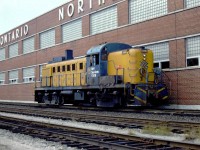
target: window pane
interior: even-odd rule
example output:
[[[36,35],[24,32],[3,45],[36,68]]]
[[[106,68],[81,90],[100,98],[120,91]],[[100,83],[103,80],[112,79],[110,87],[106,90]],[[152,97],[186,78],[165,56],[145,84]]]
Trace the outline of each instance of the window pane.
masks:
[[[16,43],[9,46],[9,58],[11,58],[17,56],[18,56],[18,43]]]
[[[5,60],[5,48],[1,48],[3,49],[0,49],[0,61]]]
[[[51,30],[46,31],[42,33],[40,33],[40,47],[41,49],[53,46],[54,44],[55,46],[55,29],[51,29]]]
[[[0,73],[0,85],[4,84],[5,80],[5,73]]]
[[[74,21],[66,24],[62,26],[62,38],[63,42],[67,42],[72,41],[78,39],[82,37],[82,20],[80,19],[75,21]]]
[[[154,55],[154,61],[158,61],[169,60],[169,43],[167,42],[163,42],[165,43],[162,43],[150,45],[144,46],[147,48],[152,50]]]
[[[200,5],[200,0],[185,0],[185,7],[188,8],[198,6]]]
[[[110,8],[108,8],[106,9],[93,14],[90,16],[90,20],[91,34],[95,34],[110,30],[116,28],[117,28],[118,24],[117,17],[117,8],[118,7],[114,6]]]
[[[167,62],[161,62],[161,68],[164,69],[171,67],[170,66],[169,61],[165,61]]]
[[[167,0],[129,0],[129,7],[130,23],[134,23],[146,20],[153,18],[155,18],[164,15],[168,13],[167,2]]]
[[[23,40],[23,54],[24,54],[34,51],[34,37],[33,37]]]
[[[200,36],[196,36],[198,37],[193,37],[186,39],[186,45],[187,57],[199,56],[200,54]]]
[[[198,58],[190,58],[192,59],[187,59],[187,66],[198,66],[199,65]]]
[[[24,68],[23,71],[23,78],[32,77],[36,76],[35,75],[35,68],[33,67],[29,67],[31,68]]]

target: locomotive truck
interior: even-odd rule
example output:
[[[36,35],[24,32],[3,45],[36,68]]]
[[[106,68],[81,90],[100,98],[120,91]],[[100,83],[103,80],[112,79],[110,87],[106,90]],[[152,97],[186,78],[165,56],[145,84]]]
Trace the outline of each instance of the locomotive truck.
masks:
[[[92,47],[88,50],[85,56],[73,58],[73,50],[66,50],[66,54],[65,57],[56,57],[42,68],[42,77],[41,86],[35,88],[35,101],[39,103],[58,105],[68,104],[81,105],[90,105],[99,107],[144,106],[160,105],[165,102],[169,95],[168,89],[165,83],[161,80],[159,78],[162,72],[154,71],[153,62],[153,54],[152,50],[141,47],[132,48],[130,45],[122,43],[106,43]]]

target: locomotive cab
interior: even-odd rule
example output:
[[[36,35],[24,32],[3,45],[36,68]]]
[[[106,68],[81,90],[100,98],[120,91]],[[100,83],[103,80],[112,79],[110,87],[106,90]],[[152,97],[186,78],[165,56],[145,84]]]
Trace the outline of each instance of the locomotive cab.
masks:
[[[120,43],[108,43],[100,45],[90,48],[92,49],[89,49],[86,56],[87,62],[87,83],[88,85],[92,85],[96,86],[100,84],[100,78],[103,76],[107,76],[108,74],[107,70],[108,62],[108,54],[112,52],[119,51],[125,49],[131,48],[131,46],[126,44]]]

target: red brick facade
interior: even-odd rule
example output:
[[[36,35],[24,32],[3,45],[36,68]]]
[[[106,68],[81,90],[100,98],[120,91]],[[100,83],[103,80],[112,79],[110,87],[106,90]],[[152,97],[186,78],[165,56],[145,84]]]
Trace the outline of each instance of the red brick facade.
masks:
[[[171,96],[170,100],[172,104],[195,105],[200,105],[200,92],[199,83],[200,69],[197,67],[193,69],[186,67],[186,58],[185,37],[195,35],[200,33],[200,23],[199,19],[200,11],[200,7],[196,7],[189,9],[184,9],[184,0],[168,0],[168,14],[152,19],[134,24],[129,24],[129,0],[105,0],[104,4],[99,5],[97,0],[93,1],[91,9],[90,6],[89,1],[84,1],[83,12],[78,13],[78,6],[77,0],[73,1],[75,11],[72,17],[67,16],[67,12],[68,3],[61,6],[26,23],[29,27],[28,35],[23,36],[12,42],[8,42],[2,46],[0,48],[5,47],[6,55],[6,60],[0,61],[0,72],[6,72],[5,85],[0,85],[0,99],[5,100],[22,100],[33,101],[34,97],[34,87],[35,83],[23,83],[22,70],[23,67],[32,66],[36,66],[35,73],[36,81],[39,81],[39,65],[46,63],[56,56],[63,56],[66,49],[74,49],[74,56],[84,55],[91,46],[106,42],[118,42],[127,43],[131,45],[139,45],[151,43],[155,43],[161,41],[169,41],[169,51],[170,69],[166,70],[166,73],[169,77],[171,81]],[[90,14],[101,9],[106,8],[112,5],[116,5],[118,12],[118,28],[105,32],[93,35],[90,35]],[[62,31],[61,26],[65,23],[77,18],[82,18],[82,34],[83,38],[70,42],[62,43]],[[51,28],[55,28],[55,46],[43,49],[40,49],[39,37],[39,33]],[[35,42],[35,51],[27,54],[23,54],[22,49],[22,41],[24,38],[34,36]],[[8,46],[17,41],[19,45],[19,56],[12,58],[8,58]],[[13,85],[8,82],[8,71],[13,70],[14,69],[18,69],[19,75],[19,83]],[[63,7],[64,13],[64,20],[59,20],[59,8]],[[4,34],[14,31],[21,26],[6,33]]]

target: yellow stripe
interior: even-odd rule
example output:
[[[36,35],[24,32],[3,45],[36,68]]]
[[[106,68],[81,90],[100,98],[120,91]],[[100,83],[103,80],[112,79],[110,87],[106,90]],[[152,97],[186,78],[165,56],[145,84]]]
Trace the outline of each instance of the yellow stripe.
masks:
[[[139,87],[136,88],[146,94],[146,91]]]
[[[168,98],[168,96],[166,96],[162,98],[164,100]]]
[[[142,98],[140,98],[136,96],[134,98],[145,104],[146,104],[146,101],[141,99]]]
[[[164,90],[165,88],[166,87],[162,88],[156,92],[158,93]]]

